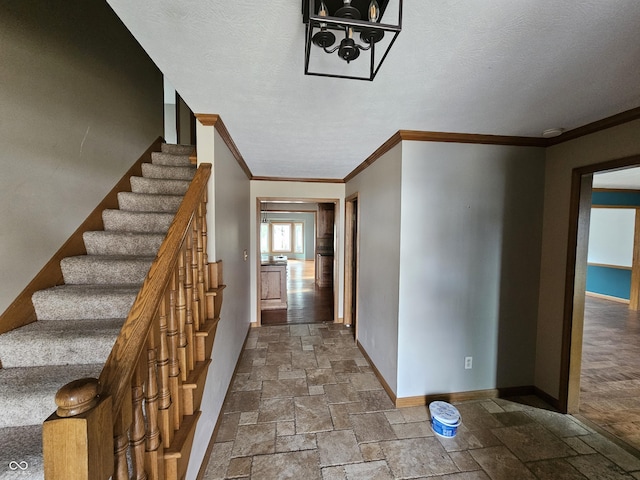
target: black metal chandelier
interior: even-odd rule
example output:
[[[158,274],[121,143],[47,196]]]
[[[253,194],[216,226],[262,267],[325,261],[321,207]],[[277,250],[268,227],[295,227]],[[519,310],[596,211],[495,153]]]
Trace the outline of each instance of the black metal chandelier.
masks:
[[[352,79],[373,80],[401,30],[403,0],[302,0],[303,21],[306,25],[305,60],[305,74],[312,75]],[[354,62],[361,56],[361,52],[365,52],[363,58],[368,57],[368,62]],[[397,20],[394,24],[381,22],[390,18]]]

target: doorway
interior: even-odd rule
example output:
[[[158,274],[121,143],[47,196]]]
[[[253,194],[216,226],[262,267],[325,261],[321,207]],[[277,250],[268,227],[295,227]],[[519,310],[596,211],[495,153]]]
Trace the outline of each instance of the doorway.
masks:
[[[580,402],[583,344],[586,327],[591,334],[598,323],[585,325],[585,306],[588,305],[591,310],[599,308],[591,299],[587,300],[585,293],[588,261],[589,230],[591,218],[593,177],[597,173],[634,167],[640,165],[640,155],[574,169],[572,176],[569,241],[566,282],[562,345],[562,364],[559,403],[560,410],[580,416]]]
[[[358,266],[359,256],[358,252],[359,240],[358,231],[359,224],[358,193],[346,198],[345,205],[345,280],[344,303],[344,325],[353,328],[355,339],[357,337],[358,287]]]
[[[335,276],[337,272],[335,266],[335,212],[337,208],[337,200],[332,202],[324,199],[257,198],[258,234],[257,243],[259,259],[257,275],[258,325],[278,325],[329,322],[336,322],[337,301]]]

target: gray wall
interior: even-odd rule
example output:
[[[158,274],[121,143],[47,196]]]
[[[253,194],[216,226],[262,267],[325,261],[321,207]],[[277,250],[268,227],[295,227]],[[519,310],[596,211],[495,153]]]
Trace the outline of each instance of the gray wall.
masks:
[[[213,170],[209,186],[208,223],[209,230],[208,253],[209,261],[222,260],[225,288],[220,320],[215,337],[211,365],[209,369],[201,406],[202,414],[196,429],[193,448],[187,473],[188,480],[196,478],[217,420],[239,356],[250,325],[250,262],[243,256],[250,246],[250,183],[217,131],[213,136],[213,154],[211,155],[206,141],[200,142],[202,131],[213,128],[198,126],[198,162],[213,162]]]
[[[161,73],[105,2],[16,0],[0,2],[0,145],[0,226],[0,313],[6,308],[151,143],[163,131],[163,98]]]
[[[399,298],[401,194],[402,148],[399,144],[381,157],[372,165],[346,184],[346,197],[357,192],[359,196],[359,286],[357,294],[358,313],[356,326],[358,339],[392,390],[397,393],[398,351],[398,320]]]
[[[544,170],[544,150],[539,148],[424,142],[402,142],[402,213],[400,265],[398,398],[446,392],[462,392],[513,386],[533,385],[534,372],[540,248],[542,221]],[[473,356],[473,369],[464,370],[464,356]]]
[[[358,338],[398,398],[419,397],[425,395],[490,389],[501,387],[534,385],[534,373],[544,174],[544,150],[538,148],[403,141],[346,184],[346,196],[359,193],[360,270],[358,298]],[[473,370],[464,370],[464,356],[473,356]]]
[[[536,386],[553,397],[558,398],[561,367],[561,354],[566,267],[568,254],[567,250],[571,183],[572,170],[578,167],[640,154],[640,119],[628,123],[556,145],[546,150],[546,163],[541,270],[535,381]]]

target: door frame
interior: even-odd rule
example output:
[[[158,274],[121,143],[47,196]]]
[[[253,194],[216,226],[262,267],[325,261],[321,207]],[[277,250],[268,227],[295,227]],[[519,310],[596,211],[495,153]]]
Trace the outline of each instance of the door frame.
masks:
[[[356,192],[345,199],[345,236],[344,269],[344,283],[343,324],[355,324],[355,337],[357,340],[358,324],[358,312],[359,302],[357,302],[357,296],[354,300],[352,287],[355,276],[356,293],[359,289],[359,268],[360,222],[360,209],[359,194]],[[356,235],[354,239],[352,226],[354,211],[354,204],[356,207]],[[356,258],[355,257],[356,268],[354,272],[353,265],[353,259],[354,245]],[[355,318],[352,318],[353,304],[355,300]]]
[[[334,232],[339,232],[340,204],[341,200],[338,198],[318,198],[296,197],[256,197],[256,213],[255,217],[256,227],[255,251],[256,255],[255,271],[256,271],[256,326],[262,326],[261,293],[261,254],[260,235],[261,213],[260,207],[262,202],[272,203],[306,203],[310,204],[327,203],[335,203],[334,226]],[[335,235],[334,241],[333,282],[333,319],[334,323],[338,321],[338,317],[339,299],[337,286],[339,285],[338,279],[339,253],[339,236]],[[317,230],[317,212],[315,212],[314,219],[314,234]],[[315,268],[317,268],[315,254],[314,250],[314,261]],[[305,212],[310,213],[311,211],[300,210],[300,212]],[[314,239],[314,248],[315,250],[315,237]],[[285,211],[291,211],[290,208]]]
[[[579,403],[583,329],[584,325],[584,313],[589,225],[591,209],[592,174],[604,171],[640,166],[640,155],[634,155],[572,169],[570,200],[569,228],[565,282],[561,355],[561,364],[558,406],[563,413],[579,413]]]

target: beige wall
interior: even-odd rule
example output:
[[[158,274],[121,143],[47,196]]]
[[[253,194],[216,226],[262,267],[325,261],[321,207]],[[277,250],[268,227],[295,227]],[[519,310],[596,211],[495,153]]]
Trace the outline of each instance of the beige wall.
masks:
[[[370,166],[347,183],[346,188],[346,197],[358,193],[358,232],[359,236],[358,255],[358,274],[356,330],[358,339],[393,392],[397,394],[398,380],[398,356],[399,348],[405,348],[398,341],[399,277],[400,272],[402,173],[403,144],[398,144],[379,158]]]
[[[569,208],[572,170],[577,167],[640,154],[640,119],[623,125],[605,130],[548,148],[546,152],[545,187],[540,288],[536,356],[535,385],[553,397],[558,398],[559,392],[562,330],[569,219]]]
[[[22,0],[0,3],[0,165],[0,313],[6,308],[151,143],[163,132],[162,75],[105,2]]]
[[[257,302],[257,273],[260,259],[258,253],[259,246],[257,225],[259,220],[256,202],[258,198],[267,199],[281,199],[306,200],[311,202],[337,200],[335,220],[336,228],[336,241],[335,248],[337,255],[337,269],[334,273],[335,284],[334,291],[337,295],[337,316],[342,319],[343,313],[344,273],[344,210],[345,184],[339,183],[292,182],[284,181],[260,181],[254,180],[250,182],[251,186],[250,216],[251,242],[249,253],[251,268],[251,321],[256,322],[258,317]]]
[[[217,420],[245,339],[249,328],[250,309],[248,284],[250,271],[249,264],[242,253],[249,248],[249,181],[220,136],[213,126],[203,126],[197,121],[196,129],[198,140],[198,163],[212,163],[212,176],[209,183],[207,214],[208,236],[207,250],[209,261],[222,260],[223,264],[224,298],[212,354],[212,362],[209,368],[201,407],[202,415],[197,426],[186,479],[196,479]]]

